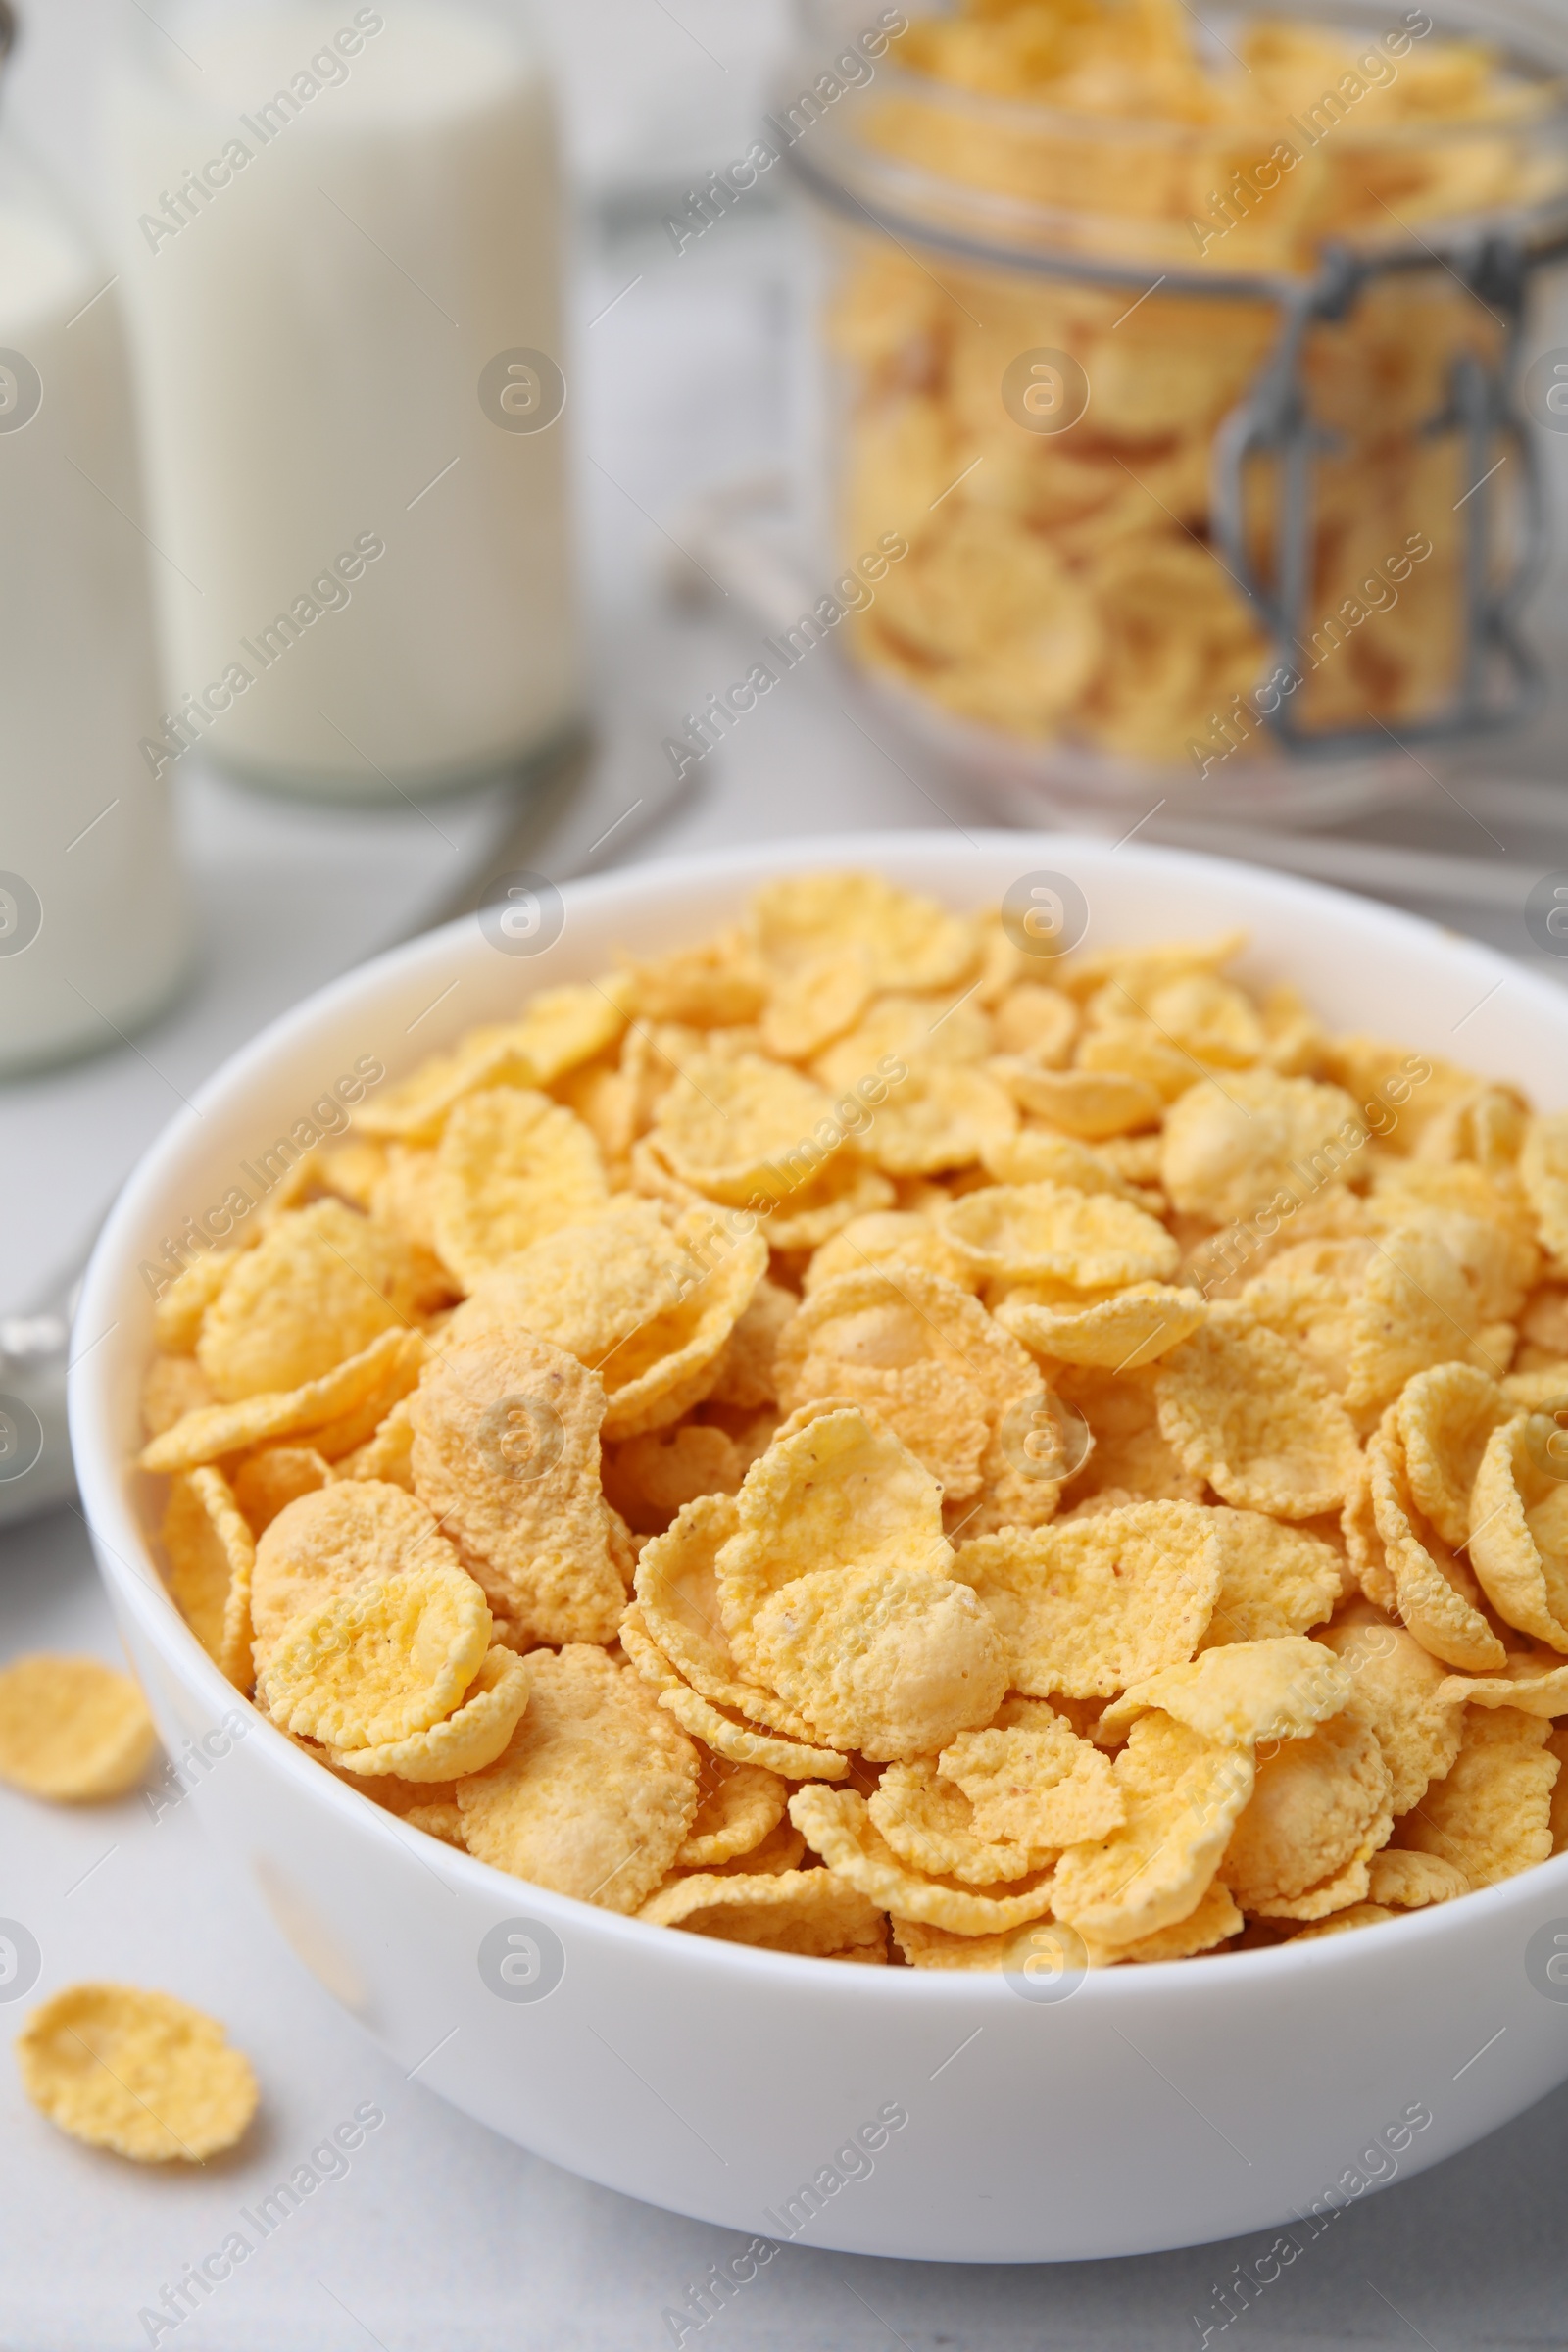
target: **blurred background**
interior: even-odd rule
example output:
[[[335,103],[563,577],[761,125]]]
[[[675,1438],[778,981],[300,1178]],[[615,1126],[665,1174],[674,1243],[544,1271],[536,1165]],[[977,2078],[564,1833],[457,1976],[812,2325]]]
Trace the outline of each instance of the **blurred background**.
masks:
[[[571,873],[706,843],[864,825],[1064,824],[1229,850],[1397,899],[1557,970],[1556,900],[1529,895],[1568,858],[1559,806],[1568,337],[1561,297],[1564,15],[1517,1],[1468,18],[1312,5],[1271,33],[1233,9],[977,7],[894,38],[906,15],[837,0],[625,0],[350,10],[318,0],[55,0],[24,18],[0,94],[13,287],[0,358],[0,500],[6,501],[9,769],[0,801],[0,1094],[15,1146],[0,1166],[0,1307],[20,1310],[72,1263],[134,1154],[226,1052],[336,970],[477,897],[495,870]]]

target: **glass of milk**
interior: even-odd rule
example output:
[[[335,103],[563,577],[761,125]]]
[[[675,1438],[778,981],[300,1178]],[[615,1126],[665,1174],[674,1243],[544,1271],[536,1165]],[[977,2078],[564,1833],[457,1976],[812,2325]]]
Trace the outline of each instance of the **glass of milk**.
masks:
[[[514,23],[468,0],[177,0],[152,16],[136,9],[108,81],[108,138],[117,259],[131,326],[155,537],[170,556],[158,578],[172,721],[146,757],[164,774],[197,742],[221,764],[289,792],[382,800],[516,770],[559,746],[580,723],[582,687],[572,589],[559,271],[560,213],[553,106],[541,62]]]
[[[150,562],[129,399],[127,357],[112,273],[45,176],[20,153],[7,130],[0,142],[0,1075],[109,1045],[160,1009],[184,974],[191,937],[165,781],[149,771],[138,747],[164,714],[146,567]],[[10,26],[0,8],[0,54]]]

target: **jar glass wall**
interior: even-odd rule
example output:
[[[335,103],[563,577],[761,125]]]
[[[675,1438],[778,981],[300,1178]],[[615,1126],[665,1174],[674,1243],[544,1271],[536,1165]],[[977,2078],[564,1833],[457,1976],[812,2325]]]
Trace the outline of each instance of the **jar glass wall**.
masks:
[[[966,764],[1078,803],[1237,807],[1289,820],[1375,798],[1408,743],[1478,739],[1528,714],[1541,684],[1518,615],[1542,557],[1543,513],[1517,361],[1535,279],[1568,221],[1564,88],[1551,56],[1496,46],[1508,24],[1489,10],[1489,44],[1421,11],[1365,13],[1303,5],[1285,20],[1199,19],[1175,0],[1056,10],[977,4],[924,20],[869,58],[843,6],[811,11],[813,53],[845,55],[814,88],[819,108],[789,148],[821,228],[829,503],[840,563],[893,530],[908,547],[852,629],[852,656],[892,711]]]

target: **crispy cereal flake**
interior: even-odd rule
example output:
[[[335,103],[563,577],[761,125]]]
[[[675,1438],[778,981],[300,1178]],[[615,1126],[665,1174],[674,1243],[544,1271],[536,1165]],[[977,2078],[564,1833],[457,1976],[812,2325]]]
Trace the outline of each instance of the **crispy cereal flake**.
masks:
[[[1344,1712],[1373,1732],[1392,1775],[1392,1811],[1396,1818],[1420,1802],[1430,1783],[1445,1778],[1459,1750],[1464,1711],[1448,1691],[1443,1666],[1412,1635],[1368,1612],[1366,1621],[1342,1623],[1325,1629],[1317,1639],[1340,1658],[1349,1674],[1349,1695]]]
[[[411,1401],[415,1491],[438,1518],[499,1612],[530,1640],[549,1642],[613,1640],[624,1600],[624,1583],[611,1551],[611,1518],[601,1491],[599,1431],[605,1407],[600,1379],[564,1350],[522,1329],[486,1329],[442,1348]]]
[[[297,1390],[362,1352],[384,1332],[409,1328],[420,1309],[452,1295],[434,1261],[392,1231],[336,1200],[325,1200],[279,1216],[254,1249],[237,1256],[224,1286],[205,1311],[196,1353],[218,1399],[226,1402]]]
[[[1258,1765],[1256,1788],[1227,1847],[1220,1874],[1245,1911],[1312,1921],[1366,1897],[1370,1857],[1387,1841],[1392,1826],[1392,1780],[1375,1734],[1363,1723],[1343,1714],[1319,1726],[1307,1737],[1291,1740]]]
[[[0,1670],[0,1779],[28,1794],[64,1802],[93,1801],[122,1795],[138,1784],[158,1746],[157,1733],[138,1687],[128,1676],[86,1656],[34,1653],[17,1657]]]
[[[484,1768],[503,1752],[527,1706],[531,1685],[530,1663],[510,1649],[497,1643],[483,1656],[475,1676],[452,1712],[431,1726],[401,1739],[363,1747],[330,1746],[327,1760],[340,1771],[367,1778],[392,1775],[413,1784],[447,1783]]]
[[[1467,1712],[1461,1751],[1446,1777],[1429,1788],[1418,1809],[1405,1815],[1399,1826],[1398,1842],[1402,1849],[1433,1855],[1461,1873],[1471,1887],[1487,1886],[1547,1858],[1552,1849],[1551,1805],[1559,1760],[1545,1745],[1549,1726],[1542,1719],[1511,1708]]]
[[[1143,1282],[1167,1280],[1176,1271],[1179,1255],[1175,1242],[1155,1220],[1110,1193],[1086,1194],[1059,1185],[994,1186],[968,1194],[955,1202],[942,1219],[944,1231],[983,1276],[1014,1283],[1056,1282],[1082,1292]]]
[[[1221,1582],[1210,1624],[1200,1645],[1200,1649],[1304,1633],[1331,1615],[1343,1591],[1342,1554],[1334,1544],[1304,1528],[1281,1523],[1259,1512],[1219,1508],[1212,1512],[1212,1531],[1220,1548]]]
[[[1568,1485],[1557,1472],[1554,1454],[1548,1451],[1558,1434],[1550,1415],[1520,1413],[1494,1431],[1485,1447],[1471,1496],[1470,1558],[1483,1589],[1504,1622],[1559,1650],[1568,1652]],[[1501,1665],[1501,1656],[1454,1658],[1455,1665]]]
[[[964,1934],[998,1933],[1043,1916],[1052,1906],[1051,1872],[1038,1872],[1004,1895],[990,1896],[943,1877],[916,1872],[901,1862],[872,1820],[865,1799],[855,1792],[810,1787],[798,1789],[790,1798],[790,1816],[833,1875],[855,1886],[874,1904],[898,1918],[917,1920]]]
[[[833,1872],[791,1870],[780,1874],[686,1875],[658,1889],[637,1914],[647,1921],[727,1940],[816,1957],[843,1956],[857,1948],[872,1949],[883,1935],[882,1914],[864,1894]]]
[[[1185,1467],[1235,1506],[1292,1520],[1311,1518],[1341,1507],[1357,1470],[1359,1452],[1353,1428],[1325,1382],[1275,1333],[1240,1315],[1212,1320],[1161,1361],[1155,1383],[1160,1428]]]
[[[635,1913],[669,1870],[695,1820],[699,1801],[698,1751],[659,1707],[655,1694],[638,1676],[590,1645],[570,1642],[555,1655],[540,1653],[531,1660],[532,1692],[527,1711],[505,1753],[485,1771],[461,1779],[456,1791],[468,1851],[515,1877],[622,1914]]]
[[[961,1736],[948,1744],[937,1760],[937,1774],[962,1791],[972,1804],[975,1835],[986,1839],[1010,1839],[1035,1849],[1059,1848],[1107,1835],[1125,1820],[1125,1802],[1107,1759],[1042,1701],[1014,1697],[1005,1704],[997,1725]]]
[[[748,1474],[736,1499],[737,1528],[716,1556],[717,1589],[722,1618],[736,1657],[750,1669],[753,1657],[748,1629],[766,1597],[797,1578],[824,1567],[920,1568],[941,1577],[953,1558],[942,1532],[940,1487],[909,1450],[874,1416],[847,1407],[824,1412],[791,1435],[783,1434]]]
[[[708,1759],[703,1766],[701,1799],[689,1833],[675,1859],[679,1867],[700,1870],[757,1852],[783,1818],[789,1788],[782,1779],[756,1766],[727,1764],[723,1759]]]
[[[1209,1620],[1219,1587],[1220,1563],[1207,1513],[1192,1503],[1134,1503],[1090,1519],[986,1536],[961,1546],[956,1567],[992,1614],[1007,1651],[1010,1688],[1034,1697],[1109,1695],[1168,1665],[1189,1660]]]
[[[205,1649],[231,1682],[248,1689],[254,1540],[225,1478],[208,1466],[177,1477],[172,1482],[161,1533],[170,1564],[169,1585],[174,1599]]]
[[[491,1267],[560,1228],[593,1216],[608,1197],[602,1158],[592,1132],[570,1112],[540,1092],[504,1086],[468,1096],[451,1112],[438,1149],[434,1196],[434,1236],[442,1260],[470,1291]]]
[[[87,1983],[68,1987],[31,2013],[16,2043],[19,2070],[26,2095],[40,2112],[73,2137],[139,2162],[201,2161],[238,2142],[256,2110],[259,2092],[251,2066],[228,2042],[217,2022],[170,1994],[111,1984]]]
[[[265,1672],[273,1647],[290,1622],[368,1578],[393,1576],[423,1565],[458,1566],[457,1556],[426,1507],[399,1487],[374,1480],[345,1482],[306,1494],[285,1506],[268,1526],[258,1543],[250,1586],[256,1673]]]
[[[916,1568],[903,1569],[874,1564],[810,1571],[776,1592],[756,1611],[747,1629],[747,1647],[762,1680],[798,1707],[825,1743],[883,1761],[934,1753],[957,1734],[989,1722],[1007,1689],[1007,1663],[998,1629],[968,1585]]]
[[[387,1578],[368,1579],[308,1611],[285,1627],[261,1681],[271,1716],[292,1732],[339,1748],[367,1748],[399,1741],[428,1729],[458,1705],[477,1672],[490,1642],[491,1620],[480,1587],[460,1568],[429,1564]]]
[[[1237,1746],[1307,1738],[1316,1725],[1343,1711],[1351,1690],[1350,1674],[1329,1649],[1297,1635],[1271,1639],[1240,1642],[1209,1649],[1190,1664],[1170,1666],[1128,1688],[1102,1715],[1096,1738],[1115,1739],[1142,1713],[1156,1708],[1212,1741]]]
[[[1207,1740],[1157,1711],[1140,1717],[1116,1762],[1114,1778],[1125,1804],[1125,1823],[1102,1838],[1069,1846],[1058,1861],[1053,1898],[1054,1915],[1102,1946],[1126,1945],[1188,1919],[1207,1892],[1238,1817],[1253,1791],[1254,1766],[1250,1752]]]

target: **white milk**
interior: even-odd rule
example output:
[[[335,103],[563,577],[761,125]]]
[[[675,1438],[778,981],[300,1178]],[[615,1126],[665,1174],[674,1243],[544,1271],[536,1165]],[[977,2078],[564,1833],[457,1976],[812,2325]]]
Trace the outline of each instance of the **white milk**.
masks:
[[[161,711],[143,530],[124,341],[108,271],[31,174],[9,155],[0,184],[0,1070],[10,1071],[115,1040],[157,1008],[179,979],[190,937],[164,784],[150,777],[137,745]]]
[[[172,39],[147,27],[110,82],[109,117],[119,260],[136,353],[155,535],[174,561],[159,577],[172,717],[216,759],[287,788],[389,798],[402,786],[459,782],[537,754],[575,723],[582,701],[570,578],[564,423],[514,430],[552,413],[548,378],[497,356],[528,349],[560,365],[557,166],[550,95],[537,61],[509,30],[456,0],[303,0],[247,6],[159,10]],[[181,756],[178,730],[147,751],[150,765]]]

